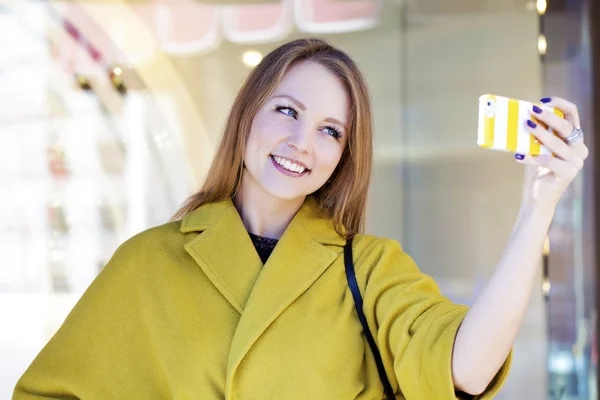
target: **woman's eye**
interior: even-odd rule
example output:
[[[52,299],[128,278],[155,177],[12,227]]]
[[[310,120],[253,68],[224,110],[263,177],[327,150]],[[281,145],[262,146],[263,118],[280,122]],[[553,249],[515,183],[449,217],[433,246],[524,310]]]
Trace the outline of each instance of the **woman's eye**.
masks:
[[[279,106],[275,108],[277,111],[289,116],[295,119],[297,118],[297,111],[294,109],[290,107]]]
[[[326,127],[324,128],[327,133],[328,134],[336,139],[340,139],[342,135],[340,131],[337,129],[333,127]]]

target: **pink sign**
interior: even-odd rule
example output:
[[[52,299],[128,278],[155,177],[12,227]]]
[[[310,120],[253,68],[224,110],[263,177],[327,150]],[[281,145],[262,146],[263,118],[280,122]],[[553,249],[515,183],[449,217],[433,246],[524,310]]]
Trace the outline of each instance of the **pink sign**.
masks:
[[[292,4],[291,0],[285,0],[278,3],[272,3],[245,5],[228,6],[223,8],[223,32],[226,39],[235,43],[262,43],[279,41],[289,34],[293,25],[292,14]]]

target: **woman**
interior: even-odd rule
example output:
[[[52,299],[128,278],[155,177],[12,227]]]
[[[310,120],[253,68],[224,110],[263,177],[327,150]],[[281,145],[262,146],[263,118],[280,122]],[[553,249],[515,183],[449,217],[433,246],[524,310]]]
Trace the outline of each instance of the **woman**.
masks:
[[[91,285],[61,327],[18,382],[13,399],[60,398],[107,399],[382,399],[383,389],[372,353],[365,340],[345,274],[343,247],[353,237],[353,258],[367,322],[376,340],[388,380],[399,399],[492,398],[507,375],[510,351],[534,284],[538,260],[557,202],[588,156],[582,140],[567,144],[540,126],[529,126],[532,133],[559,157],[526,157],[518,161],[538,166],[538,172],[527,184],[527,191],[511,239],[491,281],[471,309],[450,302],[440,294],[434,282],[419,270],[397,242],[362,234],[372,155],[371,109],[365,81],[350,57],[319,39],[303,39],[288,43],[270,53],[252,72],[234,102],[218,152],[202,189],[188,200],[171,223],[148,230],[125,242]],[[576,106],[555,97],[548,104],[565,110],[567,120],[536,108],[532,114],[567,139],[579,124]]]

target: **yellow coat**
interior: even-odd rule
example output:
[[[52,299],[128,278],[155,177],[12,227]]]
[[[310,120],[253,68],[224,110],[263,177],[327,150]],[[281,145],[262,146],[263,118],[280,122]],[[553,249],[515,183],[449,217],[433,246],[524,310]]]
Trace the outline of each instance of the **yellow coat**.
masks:
[[[317,217],[315,201],[310,196],[288,227],[264,267],[231,200],[203,206],[182,220],[147,230],[122,244],[71,312],[55,336],[47,344],[18,382],[12,399],[77,398],[86,400],[141,399],[207,400],[216,399],[244,400],[293,399],[329,400],[382,399],[384,395],[373,357],[364,336],[344,272],[343,253],[344,240],[335,233],[331,221]],[[357,279],[364,299],[364,311],[380,349],[387,373],[398,399],[455,399],[451,371],[451,356],[455,335],[467,309],[444,298],[431,278],[421,272],[395,241],[359,234],[353,245]],[[489,399],[496,393],[508,373],[508,360],[486,392],[480,399]]]

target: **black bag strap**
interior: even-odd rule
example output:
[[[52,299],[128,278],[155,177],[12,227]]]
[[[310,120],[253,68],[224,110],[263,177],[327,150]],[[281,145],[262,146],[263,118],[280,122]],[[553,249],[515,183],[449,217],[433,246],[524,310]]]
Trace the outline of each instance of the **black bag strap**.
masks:
[[[347,279],[352,293],[359,319],[363,327],[363,330],[376,362],[377,368],[384,390],[387,400],[391,400],[395,399],[394,392],[390,384],[385,371],[379,350],[368,326],[363,310],[363,303],[362,299],[355,275],[352,253],[352,238],[349,238],[344,247],[344,260]]]

